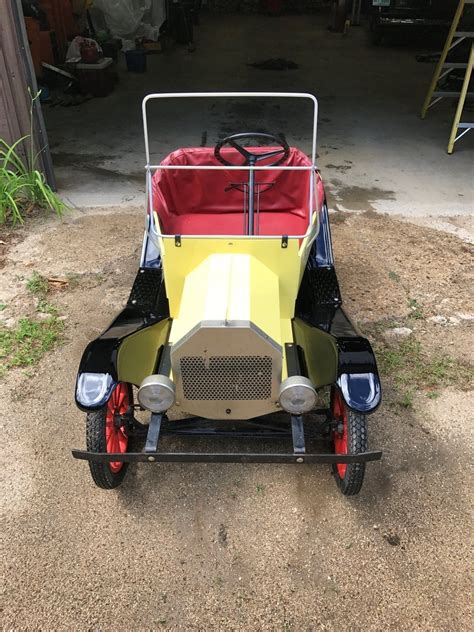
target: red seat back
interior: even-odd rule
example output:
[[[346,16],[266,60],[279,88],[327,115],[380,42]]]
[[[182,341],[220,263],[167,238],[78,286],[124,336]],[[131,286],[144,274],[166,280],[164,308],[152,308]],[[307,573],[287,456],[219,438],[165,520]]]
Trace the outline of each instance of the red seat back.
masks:
[[[233,184],[248,183],[248,170],[157,170],[153,177],[153,208],[158,214],[164,234],[244,234],[243,210],[244,206],[244,193],[234,188],[228,189]],[[277,170],[256,172],[256,183],[273,183],[272,187],[260,187],[260,234],[304,234],[308,223],[310,171],[289,171]],[[191,148],[174,151],[163,161],[164,165],[221,165],[216,159],[212,148]],[[306,155],[296,148],[290,148],[290,155],[284,166],[310,166],[311,162]],[[223,148],[222,153],[230,161],[237,164],[243,160],[241,156],[234,148]],[[257,153],[259,148],[253,148]]]

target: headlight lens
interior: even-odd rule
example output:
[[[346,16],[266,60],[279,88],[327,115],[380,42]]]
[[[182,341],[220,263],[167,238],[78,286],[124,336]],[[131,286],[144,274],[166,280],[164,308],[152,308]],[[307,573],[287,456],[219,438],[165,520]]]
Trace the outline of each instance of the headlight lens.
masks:
[[[107,401],[115,385],[115,383],[110,374],[106,373],[87,373],[80,373],[77,383],[76,394],[77,401],[84,407],[99,407],[104,405]]]
[[[145,378],[142,382],[138,391],[138,401],[142,407],[155,413],[159,413],[164,412],[173,406],[175,402],[175,385],[169,377],[162,375],[152,375]]]
[[[291,376],[283,381],[280,387],[280,393],[279,398],[280,406],[286,411],[292,414],[300,414],[308,412],[314,408],[316,403],[317,397],[316,391],[312,383],[308,378],[301,376]]]

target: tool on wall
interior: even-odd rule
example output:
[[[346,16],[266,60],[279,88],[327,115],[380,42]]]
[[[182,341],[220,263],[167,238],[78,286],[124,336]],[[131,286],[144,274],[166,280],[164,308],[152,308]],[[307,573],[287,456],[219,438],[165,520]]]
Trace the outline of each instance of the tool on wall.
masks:
[[[458,98],[458,103],[452,126],[447,150],[449,155],[453,152],[454,144],[463,136],[474,127],[474,122],[465,122],[461,120],[466,98],[474,97],[474,92],[468,92],[473,67],[474,55],[474,46],[472,42],[466,62],[448,62],[447,58],[449,53],[460,44],[470,39],[474,41],[474,31],[458,30],[462,18],[465,11],[465,5],[474,5],[474,0],[460,0],[442,52],[440,57],[421,111],[421,118],[424,119],[429,108],[445,98]],[[439,83],[453,71],[460,69],[465,69],[464,81],[460,90],[446,90],[440,89]]]

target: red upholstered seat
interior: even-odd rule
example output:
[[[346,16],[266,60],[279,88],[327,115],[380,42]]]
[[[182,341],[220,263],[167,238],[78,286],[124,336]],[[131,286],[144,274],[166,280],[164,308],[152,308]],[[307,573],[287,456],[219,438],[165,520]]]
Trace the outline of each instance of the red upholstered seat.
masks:
[[[248,172],[237,170],[172,170],[157,170],[153,177],[153,210],[157,211],[164,234],[197,235],[245,235],[244,216],[244,193],[234,188],[229,189],[230,185],[248,182]],[[256,182],[261,183],[275,183],[270,187],[261,187],[260,200],[260,213],[255,216],[255,233],[262,235],[302,235],[307,231],[308,221],[310,171],[283,171],[278,169],[274,171],[256,172]],[[194,165],[220,165],[215,158],[213,148],[179,149],[171,154],[161,164]],[[291,148],[289,157],[285,165],[300,166],[311,164],[307,156],[295,148]],[[238,164],[243,159],[234,148],[225,148],[222,153],[232,162]],[[321,202],[322,187],[318,181],[318,193]]]
[[[245,233],[243,212],[239,213],[225,213],[221,214],[211,213],[198,213],[175,216],[167,220],[165,233],[184,235],[241,235]],[[265,212],[255,217],[255,234],[264,235],[304,235],[307,229],[308,220],[291,213],[273,213]]]

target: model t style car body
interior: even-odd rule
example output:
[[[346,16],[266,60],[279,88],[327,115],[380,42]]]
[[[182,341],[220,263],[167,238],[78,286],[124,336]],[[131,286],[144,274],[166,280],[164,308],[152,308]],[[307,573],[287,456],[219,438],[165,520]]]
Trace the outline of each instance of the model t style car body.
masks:
[[[74,457],[88,460],[94,481],[102,488],[113,488],[122,482],[129,462],[190,461],[231,462],[331,463],[337,483],[345,495],[360,491],[366,462],[379,459],[382,453],[367,451],[367,417],[380,403],[381,391],[375,358],[369,342],[357,333],[341,306],[341,297],[333,261],[327,204],[321,177],[315,163],[317,102],[313,95],[278,93],[149,94],[143,104],[146,150],[147,205],[146,226],[140,265],[127,305],[102,335],[88,345],[81,360],[76,387],[76,402],[87,414],[87,451],[73,450]],[[215,147],[176,149],[157,165],[150,164],[147,125],[147,105],[151,100],[187,97],[303,99],[311,105],[313,124],[311,157],[288,145],[283,135],[239,131],[219,141]],[[180,452],[163,450],[160,438],[167,434],[215,437],[240,437],[264,443],[264,450],[248,452]],[[331,447],[324,452],[310,452],[306,444],[321,434]],[[277,438],[293,443],[288,452],[268,450]],[[151,412],[149,423],[139,423],[134,413],[137,407]],[[317,409],[319,393],[326,393],[327,404]],[[141,436],[143,448],[135,448]]]

